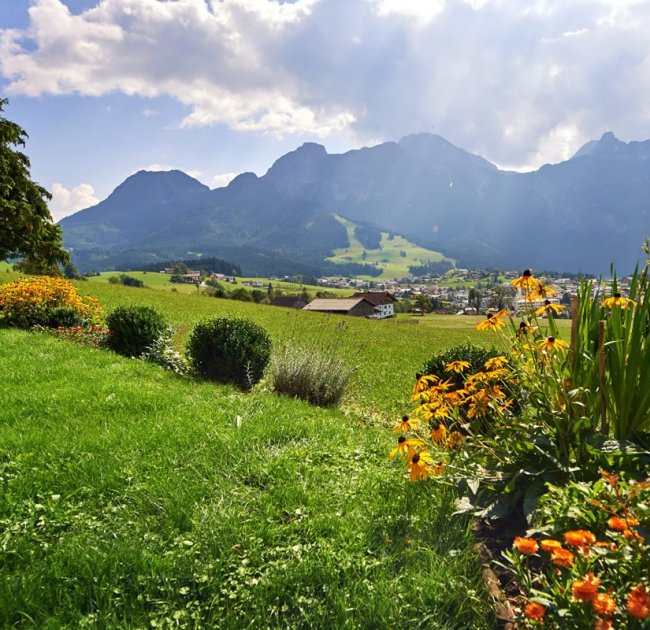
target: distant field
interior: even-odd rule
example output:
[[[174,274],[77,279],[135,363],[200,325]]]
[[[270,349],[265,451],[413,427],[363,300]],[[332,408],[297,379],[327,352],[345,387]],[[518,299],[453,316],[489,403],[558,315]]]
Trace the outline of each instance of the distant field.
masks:
[[[380,249],[376,250],[365,249],[361,243],[354,237],[354,230],[355,224],[340,217],[336,218],[346,227],[350,244],[349,248],[340,248],[336,250],[334,256],[327,259],[328,261],[339,264],[351,263],[368,264],[374,264],[382,269],[382,274],[376,279],[389,280],[396,278],[409,277],[409,266],[421,265],[428,260],[438,262],[445,259],[443,254],[422,248],[411,243],[403,237],[395,235],[390,241],[388,232],[382,232]],[[367,254],[364,259],[364,250]],[[367,279],[373,279],[369,275]],[[405,256],[400,255],[403,251]]]
[[[94,276],[87,279],[92,283],[108,283],[110,277],[119,275],[123,273],[129,276],[142,280],[147,287],[160,290],[190,294],[198,293],[194,284],[171,283],[169,275],[156,272],[128,271],[109,271],[103,272],[98,276]],[[237,278],[238,284],[222,283],[228,288],[243,287],[249,290],[257,289],[265,291],[270,283],[275,290],[279,290],[286,294],[300,294],[304,287],[313,295],[318,291],[326,290],[341,296],[351,296],[355,289],[340,289],[288,282],[266,278]],[[263,287],[254,287],[243,285],[245,281],[261,283]]]

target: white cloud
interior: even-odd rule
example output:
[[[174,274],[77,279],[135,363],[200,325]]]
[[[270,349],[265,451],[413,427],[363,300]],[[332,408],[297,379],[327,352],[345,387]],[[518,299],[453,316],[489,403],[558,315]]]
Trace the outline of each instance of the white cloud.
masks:
[[[225,172],[227,173],[216,174],[211,180],[209,184],[211,188],[218,188],[227,186],[238,174],[233,172]]]
[[[289,3],[278,0],[95,0],[95,7],[74,15],[60,0],[33,0],[28,28],[0,30],[0,74],[6,79],[7,93],[33,95],[73,93],[96,96],[117,92],[145,97],[169,96],[187,107],[187,114],[177,123],[181,129],[223,124],[234,130],[257,134],[349,137],[355,145],[432,129],[456,144],[503,164],[536,166],[577,150],[582,139],[596,138],[610,128],[622,137],[643,138],[650,134],[650,44],[646,33],[650,18],[650,3],[646,0],[462,0],[298,0]]]
[[[50,211],[55,222],[80,210],[96,205],[100,201],[95,195],[94,186],[86,183],[82,183],[70,189],[67,188],[60,183],[54,183],[51,187],[52,198],[49,204]]]

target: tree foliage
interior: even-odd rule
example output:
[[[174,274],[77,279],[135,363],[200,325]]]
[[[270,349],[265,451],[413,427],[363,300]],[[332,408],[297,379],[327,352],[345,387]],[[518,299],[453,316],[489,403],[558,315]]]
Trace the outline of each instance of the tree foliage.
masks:
[[[50,266],[59,262],[66,263],[70,259],[67,253],[62,247],[62,230],[54,224],[46,202],[51,199],[50,193],[31,179],[29,158],[18,149],[25,146],[27,134],[19,125],[6,119],[0,115],[0,259],[17,258],[24,258],[27,264],[36,267],[41,265]],[[0,114],[8,101],[0,98]]]

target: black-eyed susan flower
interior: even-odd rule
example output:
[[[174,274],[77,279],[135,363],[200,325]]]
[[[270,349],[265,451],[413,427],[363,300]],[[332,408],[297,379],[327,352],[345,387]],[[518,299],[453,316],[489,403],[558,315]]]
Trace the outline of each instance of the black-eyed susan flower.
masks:
[[[445,370],[449,372],[450,371],[457,372],[455,373],[461,374],[468,368],[470,367],[470,363],[467,361],[459,360],[455,360],[450,362],[445,365]]]
[[[434,422],[431,432],[431,440],[436,444],[441,444],[445,441],[447,433],[447,429],[443,422]]]
[[[529,292],[535,290],[541,285],[540,281],[532,276],[530,269],[526,269],[519,278],[512,281],[511,280],[511,284],[514,289],[520,289],[525,292]]]
[[[407,459],[413,456],[418,451],[423,449],[425,445],[422,439],[416,438],[407,438],[403,435],[400,435],[397,442],[397,445],[390,453],[388,458],[393,459],[397,454],[404,459]]]
[[[550,335],[538,343],[538,348],[542,351],[548,354],[562,350],[563,350],[569,347],[568,343],[562,340],[556,338]]]
[[[433,459],[431,454],[427,451],[420,451],[413,455],[408,462],[408,465],[410,473],[409,477],[411,481],[425,479],[433,473]]]
[[[488,370],[492,370],[499,369],[503,367],[507,364],[507,360],[505,356],[499,355],[489,359],[485,362],[484,367]]]
[[[400,422],[396,424],[392,429],[396,432],[407,433],[414,429],[419,421],[417,418],[411,418],[405,414]]]
[[[466,439],[464,435],[458,431],[451,431],[447,440],[446,446],[449,448],[453,448],[460,447]]]
[[[437,384],[440,380],[437,376],[433,375],[424,375],[420,373],[416,373],[416,382],[413,388],[412,393],[412,399],[417,400],[421,393],[425,392],[431,387]]]
[[[567,309],[563,306],[558,304],[552,303],[547,299],[541,307],[537,308],[534,312],[534,316],[551,315],[557,315]]]
[[[533,334],[536,332],[537,328],[531,325],[524,321],[521,321],[517,330],[517,337],[522,338],[528,334]]]
[[[547,299],[548,297],[552,297],[557,294],[556,290],[538,281],[538,286],[527,294],[527,299],[533,301]]]
[[[509,311],[507,309],[503,309],[497,312],[487,312],[486,319],[478,323],[475,328],[479,331],[490,330],[496,331],[505,325],[503,319],[509,315]]]
[[[637,302],[628,298],[622,297],[621,293],[614,293],[611,297],[604,300],[601,304],[601,306],[611,309],[614,308],[618,308],[625,309],[637,306]]]

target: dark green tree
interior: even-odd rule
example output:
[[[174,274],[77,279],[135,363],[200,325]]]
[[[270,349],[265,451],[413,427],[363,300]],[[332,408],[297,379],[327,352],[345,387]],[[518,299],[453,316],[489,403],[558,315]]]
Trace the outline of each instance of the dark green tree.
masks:
[[[477,288],[471,287],[468,294],[468,307],[476,309],[476,314],[480,314],[480,310],[482,297],[481,292]]]
[[[47,204],[51,197],[50,193],[31,179],[29,158],[18,149],[25,146],[27,134],[20,126],[0,115],[0,256],[0,260],[11,258],[23,258],[27,264],[36,268],[41,265],[46,267],[69,261],[69,255],[62,247],[62,229],[53,223]],[[0,113],[1,115],[8,100],[0,99]]]

